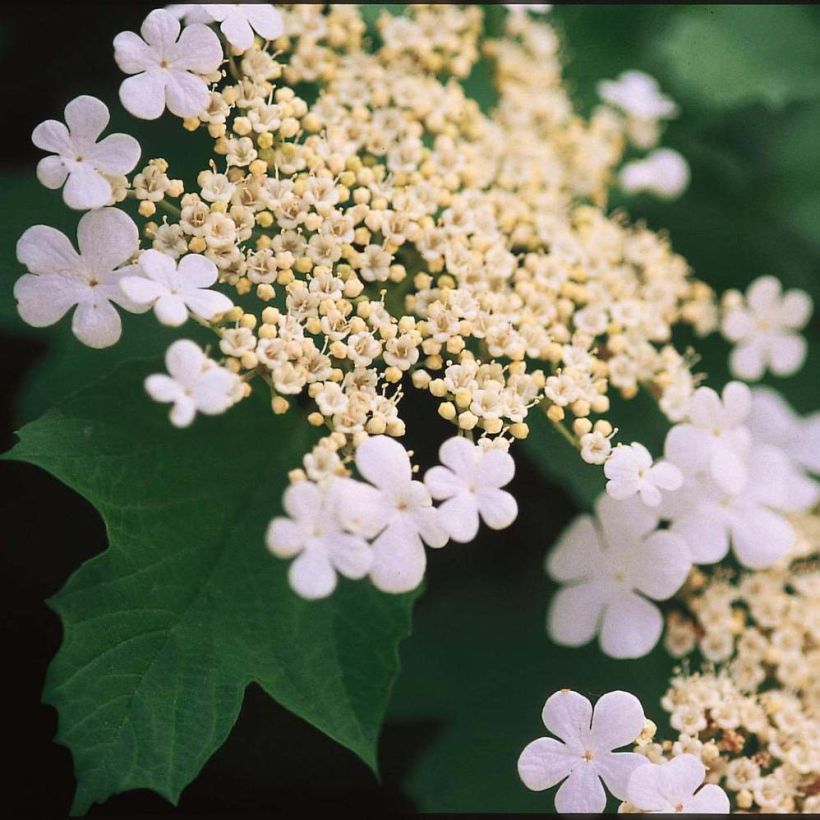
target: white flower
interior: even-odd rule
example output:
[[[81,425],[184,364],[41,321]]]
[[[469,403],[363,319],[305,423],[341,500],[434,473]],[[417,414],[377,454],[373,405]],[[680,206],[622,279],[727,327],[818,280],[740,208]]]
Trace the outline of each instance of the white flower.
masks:
[[[759,379],[768,368],[777,376],[789,376],[801,368],[805,360],[807,346],[804,338],[796,332],[807,324],[813,309],[812,300],[806,292],[794,288],[783,294],[780,281],[773,276],[763,276],[755,280],[747,289],[745,302],[729,310],[723,317],[721,328],[724,337],[735,345],[730,357],[730,369],[736,377],[751,381]]]
[[[426,472],[424,482],[434,499],[445,500],[438,509],[439,522],[454,541],[465,543],[472,541],[478,532],[480,516],[490,528],[498,530],[508,527],[516,518],[518,510],[516,502],[512,495],[500,488],[511,482],[515,469],[514,460],[509,454],[498,450],[486,450],[462,437],[456,435],[442,444],[439,454],[443,466],[435,466]]]
[[[109,112],[104,103],[94,97],[83,95],[68,103],[64,111],[66,124],[51,119],[37,125],[32,134],[32,141],[37,147],[57,155],[43,158],[37,165],[37,178],[46,188],[57,189],[64,185],[63,199],[69,207],[80,210],[97,209],[109,204],[113,197],[112,185],[106,176],[119,176],[129,173],[135,166],[142,151],[136,138],[123,134],[112,134],[101,141],[97,141],[109,121]]]
[[[338,573],[352,579],[360,579],[368,573],[372,562],[372,550],[363,538],[344,532],[336,516],[337,503],[344,500],[344,490],[350,479],[337,478],[322,486],[306,480],[289,486],[283,495],[283,507],[288,517],[276,517],[270,522],[266,537],[267,548],[277,557],[284,558],[298,556],[289,569],[288,576],[291,587],[302,597],[310,600],[328,597],[336,587]]]
[[[747,480],[746,458],[750,442],[750,434],[744,423],[751,409],[751,392],[747,386],[739,382],[731,382],[723,389],[722,398],[711,388],[702,387],[695,391],[690,402],[688,422],[676,425],[668,433],[665,442],[665,457],[681,469],[685,475],[693,475],[702,471],[708,472],[721,488],[731,493],[739,492]]]
[[[212,415],[221,414],[240,398],[242,383],[239,377],[210,359],[193,341],[183,339],[172,343],[166,352],[165,361],[170,376],[155,374],[148,376],[145,382],[145,389],[155,401],[174,404],[169,419],[176,427],[187,427],[192,423],[197,412]]]
[[[580,440],[581,448],[580,453],[583,460],[588,463],[593,464],[603,464],[608,457],[611,451],[611,443],[609,438],[599,431],[592,431],[581,436]]]
[[[249,4],[202,4],[202,8],[215,20],[221,23],[220,29],[230,44],[243,51],[249,49],[253,43],[255,30],[264,40],[274,40],[282,35],[284,29],[280,11],[271,4],[263,3],[253,3]]]
[[[173,14],[163,9],[156,9],[147,16],[140,29],[142,37],[132,32],[122,32],[114,38],[115,59],[122,72],[134,75],[121,83],[119,94],[122,104],[132,115],[144,119],[157,119],[166,107],[178,117],[194,117],[206,108],[210,101],[210,93],[207,85],[200,75],[216,71],[224,58],[217,34],[201,23],[190,24],[180,33],[180,22]]]
[[[546,728],[561,740],[550,737],[539,738],[526,746],[518,760],[519,776],[527,788],[538,791],[549,788],[564,780],[555,797],[555,807],[558,813],[601,813],[607,804],[602,781],[615,797],[625,800],[630,777],[638,768],[650,765],[645,757],[637,753],[612,751],[634,742],[644,727],[645,717],[640,702],[631,694],[621,691],[609,692],[598,699],[594,710],[589,700],[576,692],[565,689],[550,695],[543,709],[542,718]]]
[[[618,658],[639,657],[648,653],[657,642],[662,632],[663,620],[658,608],[649,600],[664,600],[674,594],[685,581],[692,564],[686,541],[676,533],[655,529],[659,518],[636,499],[617,501],[604,494],[595,503],[595,516],[581,514],[563,533],[547,558],[547,569],[552,578],[565,584],[553,597],[548,615],[548,630],[554,640],[562,645],[579,646],[588,642],[598,633],[601,647],[605,654]]]
[[[131,259],[138,246],[138,230],[133,221],[123,212],[111,207],[85,213],[79,222],[77,232],[79,255],[63,232],[44,225],[37,225],[26,230],[17,243],[17,259],[30,270],[15,283],[14,292],[20,317],[35,328],[53,325],[73,307],[77,306],[72,318],[72,331],[79,340],[92,348],[103,348],[115,344],[121,336],[121,319],[112,302],[131,312],[142,312],[146,309],[135,304],[122,293],[119,283],[121,278],[134,272],[135,266],[119,267]]]
[[[597,90],[600,97],[603,101],[630,116],[644,120],[670,119],[678,114],[678,107],[670,98],[662,94],[656,79],[641,71],[632,70],[621,73],[617,80],[603,80],[598,83]]]
[[[689,479],[681,490],[666,497],[661,514],[672,522],[671,531],[683,537],[689,546],[693,561],[698,564],[709,564],[719,561],[728,553],[730,542],[739,562],[750,569],[761,569],[772,565],[790,548],[796,536],[791,525],[782,515],[770,508],[781,501],[787,466],[778,450],[764,445],[755,445],[748,462],[748,480],[737,494],[728,492],[707,475]]]
[[[139,256],[138,269],[144,275],[124,277],[119,284],[127,297],[137,304],[153,308],[158,320],[165,325],[174,327],[182,325],[188,318],[188,310],[205,320],[209,320],[233,307],[231,300],[224,294],[207,289],[217,281],[218,269],[214,263],[202,255],[189,254],[180,259],[178,266],[173,258],[157,250],[146,250]]]
[[[706,766],[693,754],[682,754],[665,763],[642,766],[632,773],[628,783],[627,796],[630,803],[645,813],[671,813],[726,814],[730,812],[730,804],[726,793],[716,784],[708,784],[699,789],[705,780]]]
[[[374,560],[369,574],[376,587],[385,592],[400,593],[415,589],[423,578],[426,565],[426,557],[422,541],[435,548],[446,545],[447,535],[440,525],[428,489],[420,482],[412,479],[412,470],[408,454],[402,445],[387,436],[377,436],[368,439],[357,448],[355,461],[358,471],[373,486],[357,481],[347,485],[343,502],[339,506],[340,521],[348,531],[361,534],[368,538],[375,537],[373,545]]]
[[[659,506],[661,499],[661,490],[676,490],[682,486],[683,476],[679,469],[669,462],[661,461],[653,465],[651,454],[643,445],[636,442],[628,446],[618,445],[611,454],[604,466],[604,472],[608,480],[606,490],[609,495],[618,500],[622,500],[639,493],[642,502],[650,506]]]
[[[659,148],[642,159],[626,163],[619,172],[619,185],[626,193],[631,194],[645,192],[662,199],[670,200],[679,197],[688,186],[690,179],[689,165],[686,160],[679,152],[666,148]]]

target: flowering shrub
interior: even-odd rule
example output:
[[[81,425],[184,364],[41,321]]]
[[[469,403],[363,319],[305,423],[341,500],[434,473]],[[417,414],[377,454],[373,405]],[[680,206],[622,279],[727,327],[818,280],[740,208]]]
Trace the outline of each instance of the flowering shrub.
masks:
[[[816,808],[817,706],[811,668],[819,631],[801,621],[813,588],[804,565],[816,560],[816,537],[793,562],[800,531],[818,501],[817,420],[797,418],[775,393],[736,381],[706,386],[695,354],[677,339],[686,328],[697,339],[719,331],[734,345],[729,366],[738,380],[796,373],[804,362],[811,298],[768,275],[719,299],[662,235],[608,207],[612,188],[675,199],[689,183],[684,157],[660,144],[664,123],[681,113],[652,77],[634,70],[598,84],[599,103],[587,117],[578,112],[561,78],[560,42],[542,4],[508,5],[499,32],[488,36],[481,6],[417,5],[370,19],[355,5],[198,5],[152,10],[139,30],[113,39],[122,106],[137,119],[178,118],[182,129],[207,135],[211,148],[194,180],[177,179],[167,157],[145,158],[132,135],[102,135],[110,117],[105,103],[84,95],[34,130],[39,180],[82,214],[74,241],[44,224],[26,229],[16,248],[24,272],[13,287],[19,315],[36,328],[70,319],[76,340],[95,349],[116,345],[123,333],[121,310],[179,331],[165,353],[165,372],[139,372],[78,397],[51,423],[100,436],[96,446],[123,459],[109,495],[66,464],[63,456],[38,448],[39,422],[23,430],[15,456],[43,464],[93,499],[112,526],[111,557],[85,605],[64,605],[64,619],[78,631],[94,616],[112,625],[111,651],[129,640],[148,641],[139,665],[136,691],[99,691],[104,715],[77,708],[77,690],[52,695],[71,714],[62,737],[76,754],[79,810],[121,789],[148,785],[174,799],[229,729],[246,682],[256,679],[281,702],[369,760],[396,666],[395,651],[432,550],[513,525],[520,507],[512,491],[516,450],[555,429],[576,456],[608,480],[593,512],[578,516],[547,554],[547,573],[563,585],[550,602],[546,630],[555,643],[576,648],[598,637],[601,653],[616,658],[642,658],[662,639],[666,601],[667,645],[677,658],[696,650],[727,670],[681,671],[662,702],[680,739],[657,744],[638,699],[622,691],[603,695],[596,704],[567,689],[551,695],[543,719],[554,736],[527,745],[517,764],[524,786],[542,791],[559,783],[557,810],[602,812],[608,790],[628,810],[725,812],[734,808]],[[174,517],[154,521],[151,539],[172,539],[174,551],[133,559],[155,581],[141,589],[116,564],[118,552],[148,550],[140,520],[116,513],[119,484],[145,480],[146,504],[165,481],[184,483],[172,461],[129,463],[116,431],[96,414],[101,400],[132,421],[132,444],[212,448],[218,477],[169,502],[192,506],[197,532],[174,533]],[[417,460],[402,403],[410,389],[427,394],[451,429],[433,465]],[[668,427],[662,453],[619,437],[615,405],[648,394]],[[197,750],[179,762],[168,749],[169,684],[186,676],[185,697],[219,715],[207,736],[185,715],[178,743]],[[230,503],[253,508],[239,548],[223,551],[221,529],[231,530],[220,458],[243,458]],[[147,596],[139,621],[113,627],[111,605],[97,585],[126,583],[129,597]],[[479,65],[491,68],[497,99],[491,107],[468,96],[465,82]],[[209,646],[202,659],[175,657],[170,636],[193,635]],[[275,648],[261,653],[268,596],[277,599]],[[103,687],[87,661],[65,655],[62,667],[81,670],[77,686]],[[167,606],[158,565],[183,560]],[[118,773],[112,765],[130,743],[142,765]],[[149,399],[169,405],[170,428],[159,433]],[[213,585],[214,572],[228,559],[237,578]],[[737,584],[718,566],[729,554],[739,567]],[[777,722],[787,701],[797,717],[786,729]],[[142,710],[159,711],[165,729],[147,725]],[[226,589],[250,601],[236,611]],[[221,647],[241,644],[228,664]]]

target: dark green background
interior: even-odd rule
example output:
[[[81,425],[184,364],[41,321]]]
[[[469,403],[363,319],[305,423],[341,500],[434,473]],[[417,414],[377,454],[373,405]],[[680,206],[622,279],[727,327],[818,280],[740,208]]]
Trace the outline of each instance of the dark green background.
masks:
[[[551,808],[551,797],[526,791],[516,777],[515,762],[521,747],[541,733],[539,714],[546,695],[565,685],[593,696],[620,686],[640,694],[650,717],[661,719],[658,699],[671,663],[660,651],[639,662],[608,661],[594,648],[561,651],[548,643],[542,626],[551,588],[542,573],[544,551],[577,509],[569,482],[548,479],[575,465],[558,437],[545,439],[534,462],[521,457],[513,488],[522,510],[516,525],[501,534],[482,533],[476,542],[431,553],[426,593],[417,607],[415,633],[402,649],[403,668],[382,742],[383,784],[377,784],[361,762],[251,688],[241,718],[229,740],[181,799],[182,810],[275,809],[339,804],[342,799],[373,809],[541,811]],[[567,79],[584,111],[593,103],[595,82],[629,68],[649,70],[681,105],[683,115],[669,126],[663,143],[681,151],[692,163],[693,185],[678,203],[659,203],[646,198],[612,202],[669,234],[699,276],[717,288],[742,287],[758,275],[773,274],[820,297],[817,280],[820,269],[820,12],[813,7],[558,6],[551,16],[564,33]],[[41,221],[72,231],[78,217],[66,211],[58,194],[40,189],[32,175],[39,154],[29,143],[30,130],[43,118],[60,117],[64,104],[79,93],[95,93],[112,107],[113,127],[139,135],[145,157],[168,156],[174,174],[191,179],[208,147],[170,122],[136,123],[117,110],[116,90],[121,77],[112,60],[111,38],[120,30],[137,28],[149,4],[44,5],[6,10],[0,29],[7,93],[6,148],[0,155],[2,214],[0,221],[0,328],[3,344],[2,448],[12,443],[12,430],[66,392],[103,374],[123,358],[160,354],[173,335],[129,316],[123,343],[104,353],[82,349],[65,330],[38,332],[25,328],[15,316],[10,287],[21,271],[14,258],[14,242],[27,226]],[[45,666],[60,640],[59,622],[43,603],[81,562],[105,547],[103,530],[93,510],[71,492],[32,467],[3,463],[1,579],[6,745],[17,752],[6,766],[6,805],[31,812],[65,813],[73,787],[70,754],[52,743],[56,716],[38,702]],[[422,396],[407,399],[410,436],[422,464],[430,464],[448,430]],[[818,324],[810,329],[815,348],[801,376],[773,382],[804,412],[818,407]],[[146,792],[115,797],[93,813],[173,810],[163,799]],[[726,345],[713,338],[703,345],[703,367],[718,385],[725,380]],[[658,446],[657,420],[632,408],[620,426]],[[494,7],[489,22],[495,26],[502,11]],[[480,72],[469,83],[480,88]]]

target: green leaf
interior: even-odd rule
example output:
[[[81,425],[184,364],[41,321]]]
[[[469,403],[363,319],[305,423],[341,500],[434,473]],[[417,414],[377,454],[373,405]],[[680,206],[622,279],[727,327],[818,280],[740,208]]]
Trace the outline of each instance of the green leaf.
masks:
[[[238,714],[246,686],[255,680],[279,703],[356,753],[375,771],[377,736],[398,666],[397,643],[409,633],[413,595],[387,596],[365,583],[342,582],[331,599],[308,603],[291,592],[286,579],[287,564],[266,553],[263,536],[269,518],[278,513],[288,469],[298,464],[311,432],[297,414],[274,418],[262,398],[250,398],[221,418],[199,418],[189,430],[175,430],[166,419],[167,409],[148,402],[141,382],[156,367],[134,362],[55,407],[20,432],[20,443],[6,456],[40,466],[90,501],[105,518],[110,549],[83,565],[49,603],[63,619],[65,641],[49,670],[44,696],[60,713],[58,740],[72,750],[78,782],[74,811],[126,789],[149,788],[174,801],[227,736]]]
[[[795,100],[815,98],[820,92],[817,79],[820,74],[820,55],[816,17],[800,6],[698,6],[686,8],[686,13],[674,18],[658,44],[658,56],[666,65],[678,91],[709,107],[728,109],[758,102],[778,109]]]

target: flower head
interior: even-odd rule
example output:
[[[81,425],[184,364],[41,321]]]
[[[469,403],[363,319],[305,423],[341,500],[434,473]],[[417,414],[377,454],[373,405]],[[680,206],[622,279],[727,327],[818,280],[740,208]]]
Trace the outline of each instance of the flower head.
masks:
[[[80,220],[77,230],[79,254],[64,233],[48,226],[36,225],[26,230],[17,242],[17,259],[30,270],[15,283],[14,292],[19,313],[25,322],[36,327],[52,326],[73,307],[72,332],[82,343],[95,348],[109,347],[119,340],[122,328],[120,317],[112,302],[132,312],[143,312],[146,308],[131,301],[120,289],[120,279],[134,272],[135,266],[127,264],[138,248],[138,228],[125,213],[112,207],[86,213]]]
[[[297,557],[290,567],[288,575],[291,586],[301,597],[312,600],[327,597],[336,587],[338,573],[354,580],[366,576],[372,562],[372,549],[362,537],[345,532],[337,520],[337,505],[344,502],[345,490],[351,479],[335,478],[321,485],[305,480],[290,485],[283,495],[283,506],[288,517],[276,517],[269,524],[266,539],[268,549],[279,558]]]
[[[141,152],[140,145],[135,138],[124,134],[112,134],[98,142],[99,137],[109,122],[109,111],[103,102],[91,96],[83,95],[68,103],[64,112],[66,124],[51,119],[37,125],[32,134],[32,141],[37,147],[55,154],[41,159],[37,167],[37,179],[47,188],[56,189],[64,185],[63,196],[68,207],[80,210],[97,209],[111,203],[113,196],[112,186],[107,176],[120,176],[128,173],[135,167]]]
[[[627,194],[648,193],[660,199],[672,200],[681,196],[688,186],[690,179],[689,165],[684,157],[673,149],[661,148],[654,151],[642,159],[626,163],[619,172],[619,184]]]
[[[155,374],[148,376],[145,382],[146,390],[155,401],[173,404],[170,415],[171,422],[178,427],[187,427],[192,423],[197,412],[209,415],[221,414],[242,396],[242,383],[238,376],[210,359],[193,341],[182,339],[171,344],[166,353],[165,360],[169,375]]]
[[[188,319],[188,310],[205,320],[209,320],[233,307],[231,300],[223,294],[208,288],[217,281],[218,269],[212,261],[198,254],[187,254],[176,264],[173,258],[157,250],[147,250],[140,255],[138,265],[141,276],[130,276],[122,278],[120,285],[126,296],[138,305],[152,307],[160,323],[173,327],[182,325]]]
[[[424,482],[433,498],[445,501],[438,508],[439,522],[454,541],[465,543],[473,540],[478,532],[479,515],[491,529],[504,529],[514,521],[518,510],[516,502],[511,494],[499,488],[509,483],[514,475],[515,465],[512,456],[499,450],[486,450],[462,437],[455,436],[449,439],[441,446],[439,456],[443,466],[435,466],[426,472]]]
[[[250,4],[201,4],[204,11],[220,24],[221,31],[231,45],[244,51],[250,48],[253,43],[254,31],[267,40],[274,40],[284,33],[281,13],[274,5],[265,3],[252,3]]]
[[[555,808],[560,813],[601,813],[606,805],[606,796],[602,783],[619,799],[625,799],[630,776],[640,767],[648,765],[647,759],[637,753],[612,751],[635,742],[644,727],[645,717],[640,702],[631,694],[621,691],[609,692],[598,699],[594,709],[588,699],[571,690],[560,690],[547,699],[542,714],[544,726],[560,740],[550,737],[539,738],[525,747],[518,760],[518,772],[526,787],[539,792],[564,781],[555,796]]]
[[[714,784],[702,785],[706,775],[706,766],[693,754],[681,754],[664,763],[641,766],[633,771],[628,782],[627,795],[629,802],[640,811],[650,813],[678,813],[725,814],[730,812],[729,800],[724,790]]]
[[[641,119],[668,119],[677,115],[678,107],[670,98],[661,93],[657,80],[644,72],[633,70],[621,72],[617,80],[604,80],[598,83],[597,91],[603,101],[631,116]]]
[[[579,646],[589,642],[598,632],[601,648],[606,654],[618,658],[639,657],[648,653],[660,638],[663,625],[661,614],[652,601],[666,599],[675,593],[685,581],[692,564],[686,542],[679,534],[657,529],[658,517],[636,499],[621,502],[603,494],[595,504],[595,516],[583,515],[577,518],[561,536],[547,558],[547,569],[551,577],[565,584],[553,597],[548,615],[548,630],[553,639],[562,645]]]
[[[193,23],[180,32],[180,22],[172,13],[163,9],[156,9],[147,16],[141,27],[141,37],[133,32],[122,32],[114,38],[115,59],[121,70],[134,76],[125,79],[120,87],[120,98],[123,105],[132,115],[144,119],[157,119],[166,107],[178,117],[193,117],[203,111],[209,103],[210,95],[207,84],[200,75],[212,73],[217,70],[223,59],[222,49],[217,35],[202,23]]]
[[[812,313],[812,300],[806,292],[795,288],[783,293],[780,281],[771,275],[757,278],[749,287],[744,300],[740,300],[725,312],[721,327],[723,336],[735,345],[730,356],[730,369],[736,377],[751,381],[761,378],[767,369],[779,376],[788,376],[798,371],[803,364],[806,354],[806,341],[797,331],[805,327]]]
[[[627,446],[619,445],[612,452],[604,467],[604,472],[608,480],[606,490],[611,497],[622,500],[637,494],[646,505],[654,507],[661,503],[661,490],[675,490],[681,487],[684,479],[679,469],[669,462],[661,461],[653,465],[651,454],[643,445],[636,442]]]

